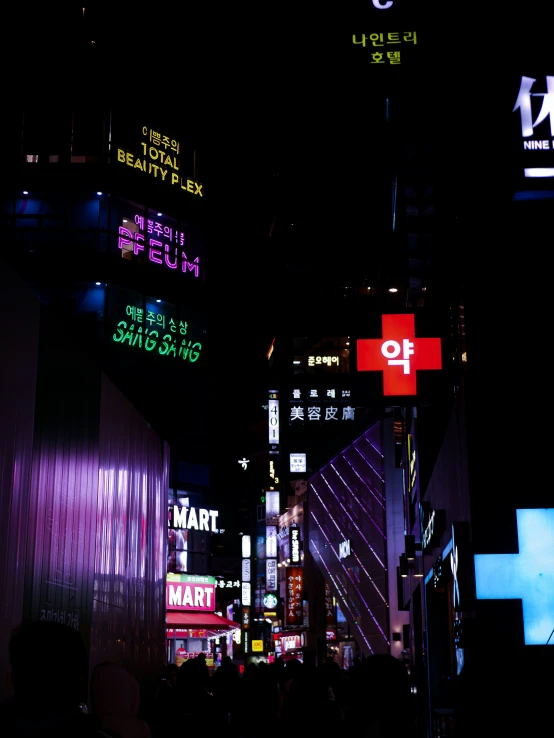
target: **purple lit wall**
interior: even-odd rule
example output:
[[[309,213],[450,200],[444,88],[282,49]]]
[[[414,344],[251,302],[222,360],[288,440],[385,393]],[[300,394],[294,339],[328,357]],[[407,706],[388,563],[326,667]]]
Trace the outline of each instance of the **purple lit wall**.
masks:
[[[375,653],[390,653],[389,629],[389,611],[387,585],[386,530],[384,470],[381,436],[381,425],[378,421],[309,480],[309,515],[308,526],[310,551],[329,585],[364,655]],[[344,542],[350,542],[350,551],[345,547]]]
[[[0,392],[0,562],[0,637],[2,645],[0,649],[0,701],[10,693],[7,676],[9,671],[7,644],[12,631],[21,621],[23,602],[25,559],[28,536],[29,495],[32,457],[40,307],[38,300],[9,268],[0,262],[0,320],[3,332]]]
[[[91,650],[91,668],[100,661],[115,660],[127,663],[133,671],[148,672],[165,660],[165,583],[166,567],[169,448],[108,378],[102,375],[99,435],[98,497],[95,555]]]
[[[2,272],[6,335],[2,398],[0,531],[3,563],[0,571],[1,597],[2,635],[6,644],[11,630],[23,620],[55,620],[80,630],[89,652],[89,668],[106,659],[122,662],[138,676],[157,673],[165,658],[165,579],[169,450],[167,444],[155,433],[125,396],[73,342],[69,341],[63,325],[23,285],[20,292],[15,278]],[[8,694],[6,659],[2,655],[2,683]]]

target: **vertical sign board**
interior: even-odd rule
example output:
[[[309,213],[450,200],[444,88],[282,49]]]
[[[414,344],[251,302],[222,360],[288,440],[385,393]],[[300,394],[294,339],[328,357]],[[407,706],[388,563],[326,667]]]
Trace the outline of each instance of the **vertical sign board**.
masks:
[[[270,446],[270,450],[276,451],[279,444],[279,405],[278,392],[275,390],[269,390],[268,411],[268,439]]]
[[[266,591],[271,592],[277,591],[277,559],[273,558],[267,558],[266,561]]]
[[[285,618],[286,626],[302,626],[303,622],[303,568],[298,566],[290,566],[286,568],[286,586],[285,605],[286,609]]]
[[[266,519],[270,519],[279,516],[280,512],[280,495],[279,491],[273,491],[266,490],[265,492],[266,504]]]
[[[277,558],[277,526],[273,525],[266,525],[266,558]]]
[[[301,559],[300,554],[300,530],[298,525],[294,523],[290,526],[289,530],[290,546],[290,555],[291,563],[295,564],[299,564]]]

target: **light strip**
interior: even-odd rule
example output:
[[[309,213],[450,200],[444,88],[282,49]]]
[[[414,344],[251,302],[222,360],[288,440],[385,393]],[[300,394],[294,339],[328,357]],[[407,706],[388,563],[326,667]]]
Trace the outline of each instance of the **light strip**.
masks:
[[[381,565],[385,569],[385,565],[371,544],[344,505],[339,499],[329,482],[321,472],[320,477],[328,487],[331,493],[348,518],[365,542],[367,546]]]
[[[554,168],[524,168],[524,176],[527,178],[537,178],[554,177]]]
[[[369,518],[371,522],[374,526],[379,532],[384,539],[386,539],[386,536],[381,529],[377,524],[365,506],[353,491],[337,470],[332,463],[331,467],[335,472],[343,484],[348,490],[350,494]]]
[[[319,523],[319,522],[312,511],[311,514],[325,539],[329,545],[329,547],[333,552],[345,574],[351,582],[354,589],[363,603],[374,622],[389,646],[390,644],[385,633],[378,622],[353,579],[349,571],[339,558],[337,553],[333,548],[330,541],[323,528]]]
[[[358,629],[362,638],[366,644],[370,652],[374,655],[374,651],[358,623],[356,622],[357,618],[353,613],[334,577],[326,565],[316,545],[313,540],[310,540],[310,544],[318,555],[330,579],[333,583],[341,599],[346,610],[349,612],[354,624]]]

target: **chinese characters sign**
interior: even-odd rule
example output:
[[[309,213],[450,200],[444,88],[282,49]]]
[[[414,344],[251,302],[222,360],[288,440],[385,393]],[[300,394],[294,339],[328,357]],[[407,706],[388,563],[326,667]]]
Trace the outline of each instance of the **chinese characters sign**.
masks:
[[[332,388],[322,390],[314,388],[308,391],[305,397],[300,389],[292,389],[292,399],[289,414],[289,426],[302,426],[305,422],[310,423],[321,422],[331,424],[347,421],[353,421],[355,416],[355,408],[350,405],[350,390],[343,389],[339,390]]]
[[[414,314],[404,314],[382,316],[382,339],[358,339],[357,344],[357,371],[383,371],[383,395],[390,396],[417,395],[416,370],[438,370],[442,368],[441,343],[440,338],[415,338]]]
[[[179,156],[180,150],[179,142],[145,126],[141,129],[143,139],[140,143],[138,152],[133,153],[117,147],[117,162],[151,176],[164,183],[199,197],[203,197],[203,186],[194,180],[186,179],[182,176]]]
[[[113,342],[134,347],[163,356],[177,358],[194,363],[200,358],[202,347],[201,343],[186,338],[188,326],[187,322],[179,321],[177,325],[172,318],[168,318],[160,311],[156,312],[147,310],[145,317],[143,308],[127,305],[125,310],[129,320],[121,320],[117,323],[116,331],[112,336]],[[147,322],[150,327],[145,327]]]
[[[286,616],[286,626],[298,626],[302,625],[303,619],[303,568],[291,566],[286,568],[286,594],[285,598]]]
[[[288,456],[290,460],[289,471],[295,473],[305,473],[307,469],[306,453],[292,453]]]

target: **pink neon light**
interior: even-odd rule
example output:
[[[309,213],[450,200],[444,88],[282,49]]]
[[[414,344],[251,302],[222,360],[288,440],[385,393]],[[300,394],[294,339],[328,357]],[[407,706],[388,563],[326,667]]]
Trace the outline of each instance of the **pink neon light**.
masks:
[[[150,239],[149,242],[150,249],[149,250],[149,259],[156,263],[162,264],[162,253],[161,249],[162,245],[163,245],[161,241],[158,241],[154,239]],[[152,248],[152,246],[159,246],[160,249],[156,248]],[[159,254],[159,259],[154,257]]]
[[[175,261],[176,262],[172,263],[171,262],[169,258],[169,251],[170,249],[169,244],[165,244],[165,256],[164,254],[165,263],[168,267],[172,269],[176,269],[178,264],[177,248],[174,249]]]
[[[171,269],[178,269],[179,255],[176,246],[151,238],[148,241],[148,259],[154,263],[166,266]],[[122,249],[132,245],[135,257],[141,251],[145,251],[145,235],[140,232],[132,232],[121,225],[119,229],[118,248]],[[186,273],[191,272],[195,277],[199,278],[199,256],[190,262],[187,256],[183,250],[181,256],[181,272]],[[135,215],[134,221],[141,231],[145,228],[145,220],[143,216]],[[184,245],[184,233],[175,231],[175,240]],[[172,238],[174,230],[165,226],[163,235]],[[162,228],[159,224],[159,235],[162,236]],[[151,221],[148,221],[148,227],[149,233]]]

